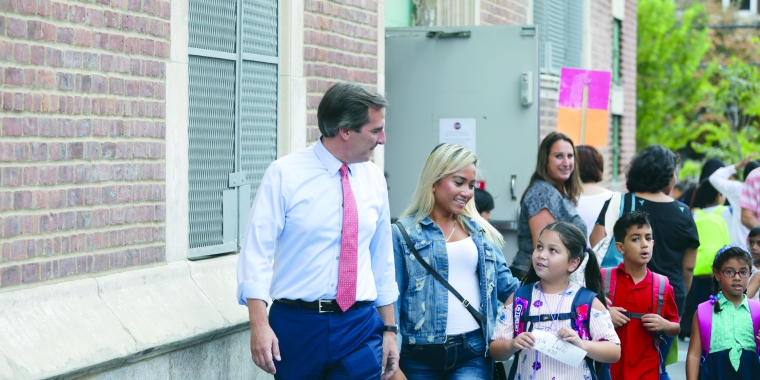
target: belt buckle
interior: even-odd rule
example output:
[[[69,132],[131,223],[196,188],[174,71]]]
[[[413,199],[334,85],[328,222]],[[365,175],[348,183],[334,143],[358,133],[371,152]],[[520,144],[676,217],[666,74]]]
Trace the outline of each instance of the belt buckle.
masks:
[[[322,308],[323,302],[329,305],[330,303],[331,305],[332,300],[318,300],[318,312],[321,313],[331,313],[335,311],[329,310],[323,310]]]

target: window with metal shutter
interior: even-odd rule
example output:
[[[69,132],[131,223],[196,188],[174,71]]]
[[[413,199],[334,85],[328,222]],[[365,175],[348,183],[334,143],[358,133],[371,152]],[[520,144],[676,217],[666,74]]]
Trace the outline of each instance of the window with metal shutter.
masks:
[[[278,9],[276,0],[189,0],[189,167],[190,259],[236,251],[241,242],[251,203],[265,170],[277,154]]]
[[[570,67],[579,68],[581,64],[583,19],[583,0],[534,0],[534,8],[533,12],[534,24],[539,27],[539,60],[542,73],[559,75],[562,67]]]

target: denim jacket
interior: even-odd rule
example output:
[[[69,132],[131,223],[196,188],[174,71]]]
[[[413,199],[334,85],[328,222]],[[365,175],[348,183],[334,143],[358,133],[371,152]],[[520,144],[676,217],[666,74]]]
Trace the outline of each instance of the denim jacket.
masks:
[[[447,340],[446,331],[448,304],[448,290],[425,269],[415,258],[395,224],[393,224],[393,240],[396,280],[399,287],[399,298],[394,305],[396,321],[399,327],[402,344],[442,344]],[[465,227],[478,248],[478,270],[481,298],[480,311],[487,319],[486,328],[483,332],[487,353],[489,342],[494,330],[499,308],[519,286],[519,281],[512,276],[500,249],[485,238],[485,230],[472,219],[466,218]],[[428,216],[415,226],[411,226],[413,216],[399,220],[406,230],[420,255],[424,259],[443,277],[448,279],[448,258],[445,239],[441,230]]]

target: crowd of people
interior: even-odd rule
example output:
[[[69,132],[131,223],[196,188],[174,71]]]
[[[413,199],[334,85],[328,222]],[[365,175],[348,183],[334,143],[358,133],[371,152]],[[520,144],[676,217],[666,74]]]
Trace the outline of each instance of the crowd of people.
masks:
[[[383,96],[355,84],[341,83],[326,91],[317,112],[321,138],[311,147],[276,160],[267,170],[256,195],[238,263],[238,300],[249,309],[251,324],[251,354],[255,364],[278,379],[609,379],[668,379],[667,366],[677,336],[690,337],[685,373],[688,379],[749,379],[760,371],[757,342],[760,325],[760,302],[756,302],[760,275],[760,169],[751,156],[730,167],[711,161],[697,186],[677,184],[679,156],[660,145],[648,146],[632,159],[626,173],[626,194],[600,187],[604,166],[602,155],[592,146],[576,146],[564,133],[550,132],[540,144],[534,173],[520,203],[517,252],[511,263],[504,261],[504,238],[488,221],[495,202],[488,193],[476,188],[478,158],[472,151],[452,143],[438,144],[427,157],[407,210],[391,225],[386,184],[381,171],[369,161],[374,147],[385,142],[384,119],[387,103]],[[572,366],[555,351],[536,349],[540,337],[551,336],[585,351],[585,359]],[[508,375],[497,363],[514,358]],[[733,177],[744,168],[743,183]]]

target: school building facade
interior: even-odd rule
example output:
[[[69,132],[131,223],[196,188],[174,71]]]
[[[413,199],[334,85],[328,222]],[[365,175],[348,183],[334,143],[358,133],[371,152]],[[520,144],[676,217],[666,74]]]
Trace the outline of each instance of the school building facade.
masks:
[[[0,379],[30,379],[54,377],[137,378],[159,374],[179,378],[271,378],[253,366],[250,358],[247,310],[237,304],[235,270],[237,252],[258,182],[270,162],[317,140],[316,111],[322,93],[337,81],[353,81],[384,92],[386,26],[533,24],[549,31],[542,45],[541,136],[555,128],[560,66],[616,71],[609,148],[602,149],[611,169],[614,142],[619,143],[618,168],[623,168],[635,152],[635,114],[636,0],[418,0],[413,1],[337,0],[80,0],[0,0],[0,375]],[[379,148],[373,160],[383,167],[383,151]]]

